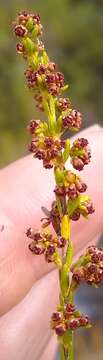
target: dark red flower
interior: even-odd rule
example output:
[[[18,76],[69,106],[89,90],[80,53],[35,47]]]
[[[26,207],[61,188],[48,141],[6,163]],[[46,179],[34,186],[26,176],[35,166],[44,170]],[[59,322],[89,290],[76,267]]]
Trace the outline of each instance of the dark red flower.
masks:
[[[23,44],[19,43],[17,43],[16,46],[17,52],[21,54],[23,54],[25,49],[24,48]]]
[[[79,320],[78,318],[73,318],[75,319],[71,319],[68,325],[68,328],[72,329],[70,330],[74,330],[78,328],[79,328],[80,325]]]
[[[66,328],[65,324],[61,323],[63,324],[58,324],[55,328],[56,334],[59,336],[63,336],[66,330]]]
[[[29,123],[28,127],[27,125],[27,129],[32,135],[34,133],[37,128],[40,124],[40,120],[31,120]]]
[[[45,251],[45,250],[42,245],[43,244],[39,245],[41,244],[35,244],[33,241],[30,245],[29,243],[29,250],[35,254],[36,255],[40,255],[44,253]]]
[[[24,26],[20,25],[16,25],[14,29],[15,35],[21,37],[22,37],[26,36],[28,32],[26,28]]]

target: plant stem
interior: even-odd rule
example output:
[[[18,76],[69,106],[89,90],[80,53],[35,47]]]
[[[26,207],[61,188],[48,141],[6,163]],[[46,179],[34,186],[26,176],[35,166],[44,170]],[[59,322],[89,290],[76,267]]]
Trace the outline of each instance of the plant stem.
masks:
[[[68,349],[66,348],[65,347],[63,344],[60,344],[60,360],[74,360],[74,356],[73,345],[73,334],[74,333],[70,334],[70,341],[68,345]]]
[[[69,352],[67,360],[74,360],[74,356],[73,345],[73,331],[70,332],[70,337],[69,348]]]
[[[59,345],[60,351],[60,360],[65,360],[64,346],[60,343],[60,347]]]

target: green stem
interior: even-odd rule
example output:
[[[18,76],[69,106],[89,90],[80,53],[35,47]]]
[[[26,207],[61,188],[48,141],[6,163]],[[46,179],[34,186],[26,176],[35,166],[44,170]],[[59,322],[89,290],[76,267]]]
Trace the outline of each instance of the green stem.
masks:
[[[70,336],[69,347],[69,351],[67,360],[74,360],[74,355],[73,342],[73,331],[70,331]]]
[[[60,350],[60,360],[74,360],[74,356],[73,345],[73,333],[72,331],[68,331],[68,347],[61,343],[60,344],[60,348],[59,346]]]
[[[54,101],[52,96],[50,97],[49,95],[48,99],[45,99],[45,97],[42,93],[43,99],[43,104],[46,115],[47,115],[48,123],[49,130],[51,135],[55,135],[55,126],[56,122],[55,109]]]
[[[67,303],[73,303],[73,293],[72,288],[69,287],[69,273],[72,260],[73,253],[72,246],[72,242],[69,240],[68,248],[67,249],[65,263],[64,263],[60,272],[60,282],[61,292],[60,294],[61,306],[64,306],[67,301],[69,302]],[[60,359],[63,360],[74,360],[73,343],[73,331],[69,330],[64,334],[63,339],[63,344],[61,344],[60,349]],[[69,294],[68,291],[68,286],[69,288]]]
[[[60,360],[65,360],[65,356],[63,343],[62,345],[61,342],[59,347],[60,351]]]
[[[63,298],[66,298],[68,290],[69,284],[69,270],[71,265],[73,252],[72,251],[72,242],[70,241],[68,245],[66,256],[66,258],[65,262],[62,267],[61,274],[60,283],[62,295],[65,297]]]

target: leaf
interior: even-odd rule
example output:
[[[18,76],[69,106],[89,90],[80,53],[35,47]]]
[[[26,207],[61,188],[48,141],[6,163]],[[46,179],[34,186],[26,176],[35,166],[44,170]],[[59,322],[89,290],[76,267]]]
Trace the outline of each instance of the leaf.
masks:
[[[32,39],[35,40],[36,36],[37,38],[38,30],[36,26],[34,27],[33,28],[33,29],[31,33]]]
[[[60,91],[66,91],[68,89],[69,85],[68,84],[66,85],[60,89],[62,90]]]
[[[88,202],[90,200],[90,196],[86,195],[81,195],[79,196],[80,200],[80,203]]]
[[[70,236],[70,221],[68,217],[69,216],[65,214],[62,219],[61,224],[61,236],[67,240],[69,240]]]
[[[54,96],[50,96],[50,110],[52,115],[55,116],[55,105],[53,97]]]
[[[28,49],[29,53],[32,53],[35,49],[35,45],[33,41],[28,37],[23,39],[23,44],[26,48],[27,51]]]
[[[34,25],[32,17],[30,18],[29,19],[26,24],[27,29],[30,31],[34,28]]]
[[[63,162],[65,163],[67,160],[70,154],[70,140],[68,139],[67,138],[65,148],[63,154],[62,153]]]
[[[46,122],[43,122],[43,129],[42,130],[45,136],[46,135],[47,136],[49,134],[48,125]]]
[[[64,179],[64,175],[62,170],[58,167],[57,169],[56,167],[55,174],[55,179],[57,184],[60,185],[61,184],[62,186]]]
[[[61,218],[62,215],[62,207],[60,199],[57,197],[56,196],[56,201],[58,210]]]
[[[62,261],[60,255],[56,250],[53,257],[54,262],[61,271],[62,265]]]
[[[72,331],[71,330],[67,330],[63,336],[63,342],[65,346],[67,346],[68,349],[69,342],[72,340]]]
[[[45,99],[43,102],[44,109],[48,117],[50,116],[50,112],[49,108],[48,103]]]
[[[76,310],[74,313],[75,317],[77,317],[77,318],[81,316],[81,315],[80,311]]]
[[[65,266],[66,265],[68,269],[69,270],[71,266],[72,262],[73,254],[73,248],[72,243],[70,240],[69,242],[66,255],[66,261],[64,265]]]
[[[89,324],[85,326],[86,329],[90,329],[92,326],[92,324]]]
[[[60,283],[61,285],[61,291],[64,298],[67,296],[69,285],[69,279],[68,272],[68,268],[67,264],[64,264],[62,268],[61,275]]]
[[[56,130],[57,134],[61,132],[62,126],[62,116],[61,116],[57,119],[56,126]]]
[[[75,199],[69,199],[67,205],[68,214],[70,217],[79,206],[80,202],[80,196],[79,196]]]
[[[49,59],[47,54],[45,50],[43,52],[43,63],[44,65],[48,65],[48,63]]]

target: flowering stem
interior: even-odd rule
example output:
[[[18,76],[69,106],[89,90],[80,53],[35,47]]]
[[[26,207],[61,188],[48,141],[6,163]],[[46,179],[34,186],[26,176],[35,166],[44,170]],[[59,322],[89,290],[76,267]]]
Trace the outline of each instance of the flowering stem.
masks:
[[[60,343],[60,360],[74,360],[74,356],[73,345],[73,331],[68,331],[67,339],[65,339],[66,341],[66,345],[62,343]]]
[[[67,360],[74,360],[74,355],[73,342],[73,331],[69,332],[70,337],[69,346],[69,352]]]
[[[64,82],[64,76],[61,72],[57,71],[55,63],[50,60],[45,50],[44,45],[40,39],[42,35],[42,26],[39,15],[24,11],[19,13],[15,23],[13,25],[14,34],[18,37],[19,41],[16,46],[18,54],[19,52],[27,62],[27,67],[25,74],[28,87],[32,90],[33,96],[36,102],[36,107],[46,115],[46,119],[42,122],[41,120],[31,120],[27,128],[32,137],[32,141],[29,145],[29,151],[33,153],[33,157],[41,160],[45,169],[54,169],[55,183],[55,199],[52,204],[49,212],[46,208],[47,217],[42,219],[42,225],[40,230],[36,231],[30,228],[28,229],[26,234],[32,241],[29,245],[30,251],[35,255],[40,255],[44,254],[45,260],[49,263],[54,262],[59,270],[60,294],[60,303],[51,317],[51,329],[55,330],[60,346],[60,356],[61,360],[74,360],[73,345],[73,333],[77,328],[90,326],[90,322],[87,316],[82,315],[76,308],[73,300],[74,292],[81,281],[85,281],[90,285],[98,285],[103,278],[103,251],[92,246],[87,249],[84,255],[77,260],[76,264],[72,265],[73,252],[72,243],[70,236],[70,225],[71,221],[78,221],[81,215],[85,218],[94,212],[93,205],[88,195],[81,194],[87,190],[87,186],[77,174],[66,168],[65,164],[69,159],[74,169],[79,171],[83,170],[84,166],[90,163],[91,156],[90,149],[88,145],[88,140],[84,138],[78,138],[71,144],[70,139],[65,139],[65,131],[71,130],[78,131],[81,126],[82,116],[80,112],[71,108],[71,102],[69,98],[62,97],[62,93],[69,87]],[[55,234],[47,227],[52,224]],[[72,274],[70,278],[70,270]],[[60,254],[61,249],[62,257]]]
[[[60,348],[60,360],[65,360],[65,356],[64,347],[60,342],[59,350]]]
[[[72,242],[69,242],[69,244],[67,248],[66,258],[65,262],[62,267],[60,281],[60,286],[63,297],[64,295],[64,300],[66,299],[69,283],[69,271],[72,259]]]
[[[73,294],[72,290],[69,285],[69,273],[73,255],[72,243],[69,239],[69,242],[66,253],[65,261],[60,272],[60,278],[59,276],[60,282],[60,286],[61,292],[60,297],[61,301],[61,305],[65,306],[67,302],[67,298],[68,299],[68,303],[72,304],[73,302]],[[63,360],[72,360],[74,359],[73,348],[73,331],[69,330],[68,330],[67,334],[63,338],[64,342],[60,344],[60,359]],[[68,289],[68,285],[70,290],[68,296],[67,295]]]

